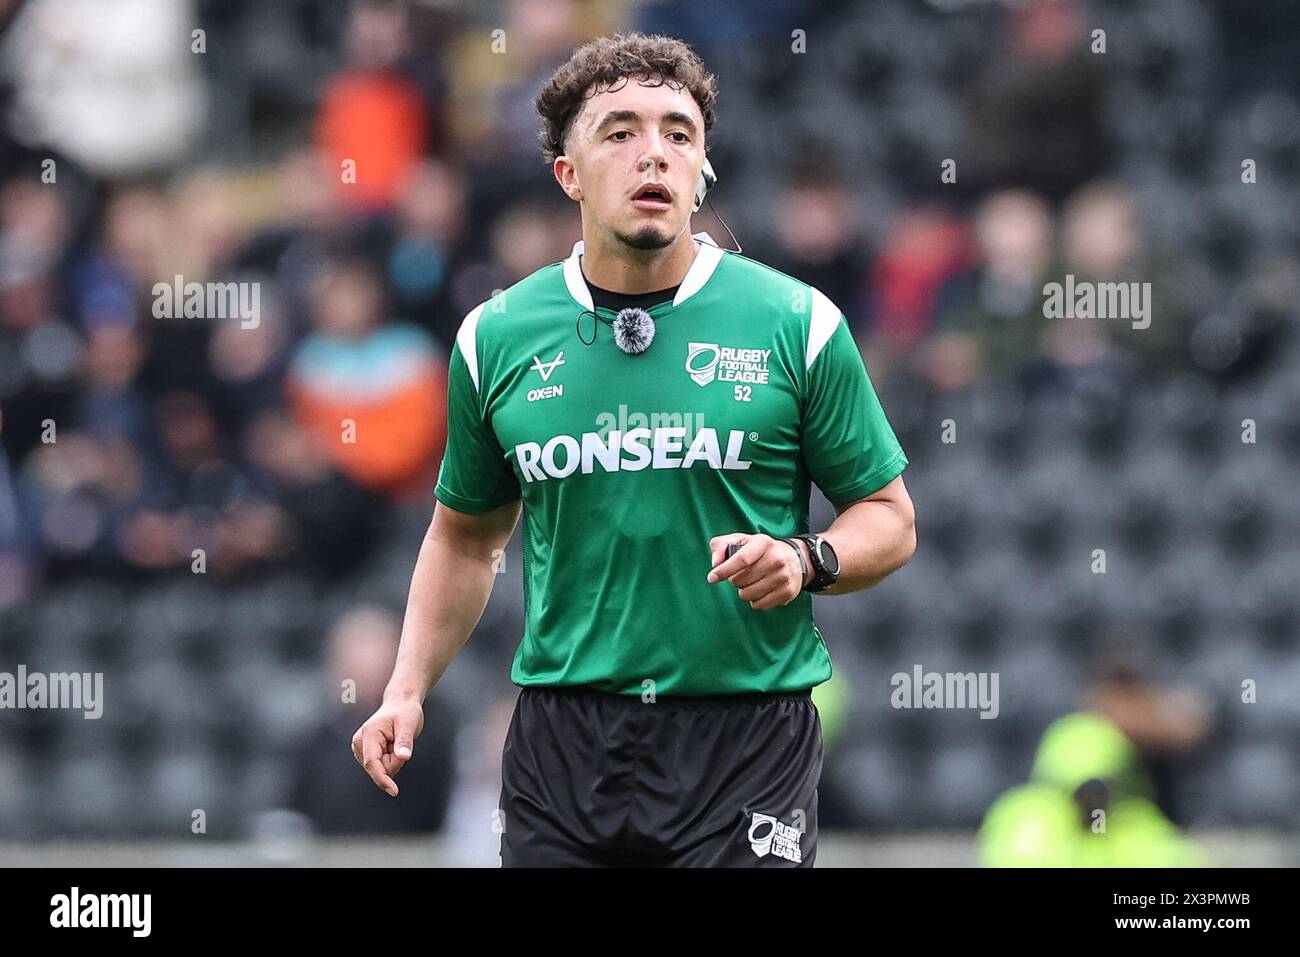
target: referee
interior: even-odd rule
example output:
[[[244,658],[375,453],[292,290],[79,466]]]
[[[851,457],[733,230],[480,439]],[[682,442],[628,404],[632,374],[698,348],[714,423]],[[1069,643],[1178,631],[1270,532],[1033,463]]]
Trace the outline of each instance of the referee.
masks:
[[[841,310],[815,288],[690,232],[690,219],[714,179],[705,158],[705,137],[715,122],[716,82],[686,43],[631,33],[589,41],[555,72],[537,99],[544,155],[565,195],[580,205],[582,237],[567,260],[540,269],[472,310],[461,323],[449,363],[449,439],[435,491],[437,502],[413,575],[398,658],[381,707],[353,736],[353,753],[377,785],[391,795],[423,725],[422,703],[477,625],[495,581],[494,563],[523,513],[525,629],[510,672],[520,691],[504,746],[499,820],[503,866],[811,866],[815,861],[822,740],[811,689],[831,676],[830,656],[812,615],[812,593],[841,594],[871,586],[907,562],[915,547],[913,509],[901,476],[908,462],[881,408]],[[828,530],[807,534],[810,482],[823,491],[838,515]]]

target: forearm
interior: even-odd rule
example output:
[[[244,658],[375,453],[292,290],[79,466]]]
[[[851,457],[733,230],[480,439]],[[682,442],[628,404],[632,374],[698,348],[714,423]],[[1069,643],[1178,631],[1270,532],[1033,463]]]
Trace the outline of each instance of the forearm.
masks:
[[[907,562],[915,550],[916,540],[913,516],[909,507],[887,500],[857,502],[842,511],[823,536],[833,547],[841,565],[840,576],[834,586],[817,594],[828,595],[845,594],[875,585]]]
[[[383,698],[410,697],[422,701],[436,684],[464,645],[483,613],[495,582],[494,554],[488,549],[445,536],[432,526],[423,541],[411,582],[398,654],[393,673]]]

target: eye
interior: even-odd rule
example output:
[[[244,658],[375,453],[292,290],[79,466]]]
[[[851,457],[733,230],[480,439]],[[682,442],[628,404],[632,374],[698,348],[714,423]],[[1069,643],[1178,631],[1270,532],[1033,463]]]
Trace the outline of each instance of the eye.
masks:
[[[680,144],[684,144],[690,141],[689,135],[682,131],[673,131],[669,136],[681,137],[681,139],[675,141]]]
[[[613,139],[624,135],[629,136],[631,135],[630,131],[626,130],[619,130],[612,134],[609,138]],[[618,142],[623,142],[626,140],[619,139]]]

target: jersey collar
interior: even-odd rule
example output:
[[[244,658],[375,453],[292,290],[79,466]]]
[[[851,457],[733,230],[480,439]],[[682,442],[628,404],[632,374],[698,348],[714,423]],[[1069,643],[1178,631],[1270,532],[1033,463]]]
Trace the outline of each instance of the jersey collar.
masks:
[[[694,233],[691,238],[700,242],[700,247],[671,304],[675,307],[679,306],[702,288],[714,272],[724,252],[707,232]],[[564,263],[564,277],[567,288],[572,298],[586,309],[595,311],[589,288],[581,271],[580,258],[584,249],[584,242],[580,240],[575,243],[570,256]]]

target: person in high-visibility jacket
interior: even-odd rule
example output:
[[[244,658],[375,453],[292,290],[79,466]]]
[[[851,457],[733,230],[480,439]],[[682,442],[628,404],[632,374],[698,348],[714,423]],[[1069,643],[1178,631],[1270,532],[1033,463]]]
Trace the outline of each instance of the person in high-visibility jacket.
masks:
[[[1046,729],[1037,752],[1029,783],[1012,788],[999,797],[987,812],[978,835],[981,865],[994,867],[1167,867],[1204,865],[1202,848],[1183,836],[1152,800],[1150,782],[1139,751],[1117,726],[1099,713],[1079,712],[1058,719]]]

